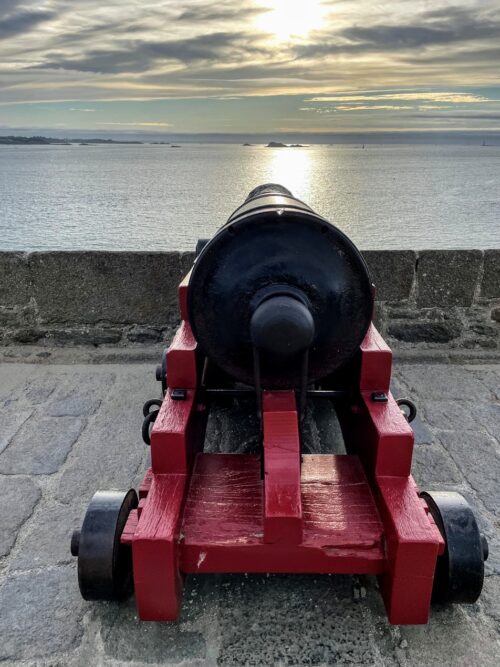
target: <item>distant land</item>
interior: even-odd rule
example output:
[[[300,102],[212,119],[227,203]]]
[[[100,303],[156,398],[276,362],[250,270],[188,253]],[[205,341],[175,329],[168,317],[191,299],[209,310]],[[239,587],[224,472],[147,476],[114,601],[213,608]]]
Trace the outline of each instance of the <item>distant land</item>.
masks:
[[[178,146],[180,144],[236,144],[252,146],[300,147],[305,144],[309,145],[362,144],[370,145],[379,144],[394,144],[469,145],[500,146],[500,131],[426,131],[377,132],[333,133],[298,133],[270,132],[266,134],[230,133],[201,133],[195,134],[179,133],[165,134],[146,132],[107,132],[83,130],[74,130],[75,138],[69,138],[60,131],[50,130],[47,131],[60,136],[45,136],[46,129],[38,128],[36,136],[29,136],[29,128],[14,128],[19,134],[0,137],[0,145],[46,145],[95,144],[99,145],[116,144],[150,144]]]
[[[265,147],[272,148],[300,148],[307,147],[303,144],[286,144],[281,142],[271,141],[267,144],[267,146]]]
[[[97,144],[141,144],[145,142],[135,140],[131,140],[95,138],[85,139],[81,138],[71,139],[65,139],[41,136],[33,136],[29,137],[25,136],[0,136],[0,144],[5,145],[70,145],[74,143],[82,145]]]

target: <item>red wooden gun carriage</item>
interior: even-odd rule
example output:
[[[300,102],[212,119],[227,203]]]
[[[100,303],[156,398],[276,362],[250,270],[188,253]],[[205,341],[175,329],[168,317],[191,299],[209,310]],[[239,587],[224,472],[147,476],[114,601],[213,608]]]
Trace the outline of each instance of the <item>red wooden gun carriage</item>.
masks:
[[[396,401],[390,391],[392,353],[372,324],[374,289],[363,257],[347,237],[280,186],[268,185],[255,189],[209,242],[200,242],[193,269],[179,287],[181,324],[156,373],[162,384],[162,398],[146,402],[143,436],[151,446],[151,465],[138,492],[96,492],[88,508],[81,530],[72,535],[72,554],[78,557],[79,587],[85,600],[121,599],[134,589],[139,616],[142,620],[169,621],[177,619],[181,605],[183,576],[190,573],[240,572],[377,574],[390,623],[404,624],[427,623],[431,598],[447,602],[474,602],[481,592],[487,544],[466,501],[458,493],[420,493],[410,473],[414,436],[408,421],[415,415],[411,400]],[[248,400],[259,419],[261,447],[258,453],[205,453],[204,444],[207,415],[215,401]],[[303,418],[307,403],[333,400],[342,431],[346,453],[306,454],[301,447]]]

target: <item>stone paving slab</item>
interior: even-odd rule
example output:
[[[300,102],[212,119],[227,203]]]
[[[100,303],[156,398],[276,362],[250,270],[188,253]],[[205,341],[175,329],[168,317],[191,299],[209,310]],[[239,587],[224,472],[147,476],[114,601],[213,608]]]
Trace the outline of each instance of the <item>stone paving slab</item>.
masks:
[[[422,489],[456,489],[463,493],[474,507],[491,546],[484,592],[477,605],[434,608],[428,627],[389,626],[374,577],[296,575],[223,575],[191,576],[186,579],[181,618],[176,624],[143,623],[138,620],[133,599],[121,604],[84,602],[79,595],[74,561],[69,554],[69,537],[79,524],[91,495],[99,488],[124,489],[139,483],[150,456],[140,437],[143,401],[158,394],[153,364],[136,363],[108,364],[0,363],[0,665],[38,667],[194,665],[410,665],[497,666],[500,649],[500,365],[397,364],[393,385],[395,394],[413,397],[420,410],[415,426],[414,475]],[[231,438],[247,433],[241,450],[255,448],[255,424],[245,411],[236,415],[223,408],[210,419],[208,448],[214,451],[231,449]],[[339,426],[327,405],[310,407],[304,435],[307,451],[337,450]]]

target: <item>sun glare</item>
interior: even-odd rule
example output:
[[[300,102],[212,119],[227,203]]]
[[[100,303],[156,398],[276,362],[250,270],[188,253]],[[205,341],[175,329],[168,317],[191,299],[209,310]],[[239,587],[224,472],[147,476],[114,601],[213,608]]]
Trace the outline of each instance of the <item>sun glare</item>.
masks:
[[[278,41],[286,41],[296,37],[303,37],[313,30],[321,28],[323,24],[326,11],[322,4],[321,0],[264,0],[263,6],[269,9],[258,16],[257,23],[259,28],[269,33]]]

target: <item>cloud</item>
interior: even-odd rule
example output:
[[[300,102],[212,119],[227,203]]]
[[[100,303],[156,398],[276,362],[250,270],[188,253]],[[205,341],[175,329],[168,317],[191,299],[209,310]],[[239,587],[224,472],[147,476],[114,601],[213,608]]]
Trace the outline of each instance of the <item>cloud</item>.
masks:
[[[484,96],[471,93],[430,91],[424,91],[420,92],[399,92],[379,94],[359,95],[355,94],[313,97],[308,100],[310,102],[351,102],[381,100],[404,100],[409,101],[430,100],[435,102],[468,103],[483,103],[489,100]]]
[[[251,19],[270,10],[267,8],[256,6],[239,7],[229,6],[220,6],[220,4],[216,7],[212,5],[203,7],[199,2],[197,5],[183,10],[177,17],[177,21],[185,21],[191,23],[201,23],[227,21],[239,21]]]
[[[11,14],[7,14],[2,17],[0,21],[0,38],[5,39],[12,37],[21,33],[27,32],[41,23],[49,20],[53,18],[54,13],[47,10],[36,10],[20,9],[20,11]],[[17,3],[9,3],[14,6]],[[1,11],[5,11],[4,6]]]
[[[366,105],[352,106],[342,105],[340,106],[336,106],[334,110],[341,111],[374,111],[389,110],[393,111],[398,110],[411,109],[415,108],[410,105]]]
[[[139,127],[170,127],[171,125],[170,123],[160,122],[99,122],[98,125],[109,126],[118,126]]]
[[[436,0],[432,3],[386,0],[383,6],[370,0],[323,1],[319,29],[306,20],[311,10],[306,0],[295,0],[290,16],[284,1],[279,23],[267,0],[218,0],[150,0],[145,4],[132,0],[47,0],[0,0],[0,61],[1,119],[7,118],[6,105],[19,103],[25,109],[38,102],[60,101],[71,118],[91,122],[137,117],[135,108],[120,116],[105,116],[95,102],[160,100],[246,98],[246,106],[241,103],[239,120],[252,126],[255,112],[265,96],[277,118],[291,118],[300,109],[312,109],[300,115],[309,123],[333,127],[339,117],[354,122],[381,122],[384,116],[407,118],[411,109],[431,112],[433,106],[450,106],[449,112],[473,108],[478,111],[496,110],[491,100],[500,96],[492,91],[500,85],[500,4],[495,0]],[[212,119],[198,117],[198,122],[229,122],[220,112]],[[288,103],[270,100],[279,96],[290,99]],[[299,21],[301,5],[305,21]],[[139,117],[151,117],[141,110]]]
[[[296,49],[298,55],[308,57],[340,53],[384,52],[403,51],[481,40],[500,40],[500,21],[498,9],[489,11],[485,2],[487,11],[482,11],[480,6],[473,9],[458,7],[448,7],[424,13],[406,20],[405,23],[374,23],[373,25],[351,26],[334,33],[329,32],[318,33],[314,42],[304,45],[298,45]]]
[[[125,48],[105,50],[94,50],[79,58],[58,58],[50,53],[47,61],[36,66],[40,69],[62,69],[86,72],[105,73],[138,72],[145,71],[159,61],[172,60],[180,61],[187,64],[195,61],[219,58],[223,51],[237,41],[239,34],[227,32],[215,32],[182,40],[161,42],[157,41],[130,41]]]

